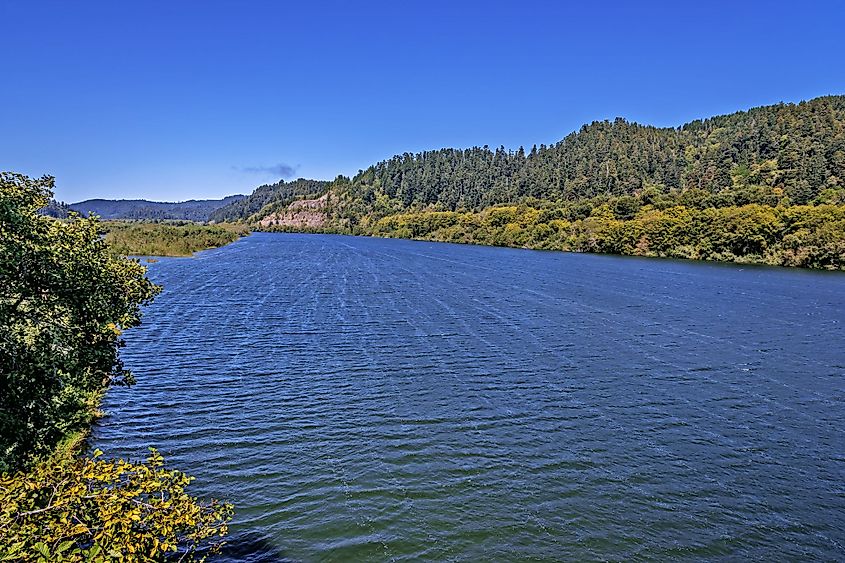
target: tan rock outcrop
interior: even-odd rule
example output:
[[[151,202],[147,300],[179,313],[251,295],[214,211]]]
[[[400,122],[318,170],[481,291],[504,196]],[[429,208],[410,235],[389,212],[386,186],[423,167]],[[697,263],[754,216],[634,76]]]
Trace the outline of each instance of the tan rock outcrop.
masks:
[[[291,227],[318,228],[326,226],[328,222],[328,217],[326,211],[329,199],[329,192],[316,199],[307,199],[294,201],[283,210],[269,215],[258,222],[259,226],[264,228],[281,227]]]

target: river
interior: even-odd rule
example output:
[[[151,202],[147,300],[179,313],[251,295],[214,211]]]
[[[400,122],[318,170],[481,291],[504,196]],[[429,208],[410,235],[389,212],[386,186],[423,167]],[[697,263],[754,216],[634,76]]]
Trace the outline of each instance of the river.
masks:
[[[194,494],[223,498],[237,505],[230,545],[222,560],[292,561],[778,560],[843,560],[845,549],[845,275],[775,268],[561,253],[342,236],[257,233],[225,247],[150,265],[150,276],[166,289],[146,311],[142,326],[127,332],[122,357],[139,381],[132,389],[111,389],[91,442],[109,455],[143,458],[148,445],[159,447],[169,464],[196,476]]]

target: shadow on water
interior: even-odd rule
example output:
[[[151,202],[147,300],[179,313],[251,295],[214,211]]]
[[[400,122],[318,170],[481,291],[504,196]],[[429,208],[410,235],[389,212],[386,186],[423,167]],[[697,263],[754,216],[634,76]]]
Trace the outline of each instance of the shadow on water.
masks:
[[[214,560],[227,561],[235,561],[249,563],[291,563],[293,560],[286,557],[265,537],[256,532],[243,532],[228,537],[220,553]]]

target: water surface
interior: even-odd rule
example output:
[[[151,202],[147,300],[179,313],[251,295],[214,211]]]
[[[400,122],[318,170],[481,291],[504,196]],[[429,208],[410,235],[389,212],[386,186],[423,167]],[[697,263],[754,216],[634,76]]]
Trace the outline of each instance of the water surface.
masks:
[[[105,407],[110,414],[95,431],[95,445],[111,455],[143,457],[149,444],[157,446],[172,464],[197,476],[195,492],[231,500],[238,507],[229,559],[317,561],[446,560],[845,560],[845,275],[817,272],[322,235],[255,234],[234,244],[187,259],[164,259],[150,266],[150,276],[167,289],[146,312],[143,326],[128,332],[123,358],[139,379],[135,388],[110,390]]]

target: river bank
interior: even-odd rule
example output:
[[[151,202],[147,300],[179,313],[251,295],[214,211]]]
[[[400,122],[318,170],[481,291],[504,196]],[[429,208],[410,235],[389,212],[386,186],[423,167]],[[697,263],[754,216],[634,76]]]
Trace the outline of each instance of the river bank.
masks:
[[[323,225],[297,224],[278,220],[258,223],[255,229],[271,231],[347,234],[542,250],[711,261],[830,270],[845,270],[845,205],[778,206],[750,204],[741,206],[699,209],[677,205],[664,209],[650,208],[627,219],[618,219],[607,206],[586,217],[572,219],[556,208],[521,205],[496,206],[473,212],[423,210],[380,217],[365,215],[346,225],[330,211],[324,211]]]
[[[161,222],[105,221],[101,223],[105,232],[105,241],[119,254],[134,256],[155,256],[188,257],[199,251],[223,246],[250,234],[250,230],[247,226],[234,224],[217,224],[209,225],[183,221]]]

